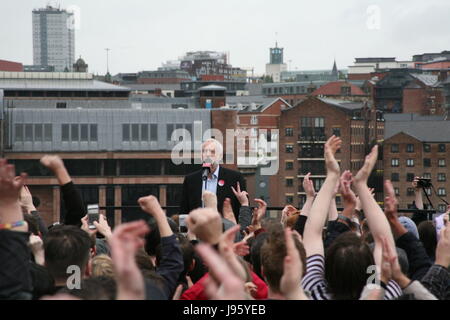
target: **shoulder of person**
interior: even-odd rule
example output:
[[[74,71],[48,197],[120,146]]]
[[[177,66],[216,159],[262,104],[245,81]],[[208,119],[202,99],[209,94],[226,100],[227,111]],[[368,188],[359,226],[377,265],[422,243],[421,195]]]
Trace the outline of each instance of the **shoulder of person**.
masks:
[[[201,170],[196,170],[198,171],[195,171],[186,175],[185,178],[186,181],[196,177],[201,176]]]

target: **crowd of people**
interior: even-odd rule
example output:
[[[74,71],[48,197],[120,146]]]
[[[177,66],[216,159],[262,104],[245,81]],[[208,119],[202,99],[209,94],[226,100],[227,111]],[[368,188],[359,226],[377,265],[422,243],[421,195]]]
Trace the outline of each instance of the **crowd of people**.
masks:
[[[167,217],[156,197],[150,195],[139,199],[138,204],[149,219],[120,224],[112,230],[103,214],[94,222],[95,228],[90,228],[85,205],[61,158],[53,155],[44,156],[40,163],[51,170],[59,182],[67,213],[59,225],[46,226],[33,204],[32,195],[26,185],[26,173],[16,177],[15,168],[4,159],[0,159],[0,299],[169,300],[253,300],[276,299],[303,300],[381,300],[386,299],[445,300],[450,298],[450,228],[448,224],[450,209],[440,217],[440,225],[432,221],[421,221],[418,226],[413,220],[397,212],[397,201],[391,181],[385,180],[384,210],[378,205],[367,183],[378,156],[378,147],[374,146],[355,176],[349,171],[342,172],[334,155],[343,143],[339,137],[332,136],[325,144],[324,153],[327,176],[322,186],[317,193],[308,173],[302,182],[308,199],[300,210],[288,204],[283,210],[281,220],[266,218],[267,203],[260,199],[254,199],[256,206],[252,207],[247,193],[238,184],[231,189],[240,204],[239,212],[234,212],[230,199],[226,198],[219,213],[217,195],[207,190],[202,195],[204,207],[192,210],[186,218],[187,233],[180,232],[178,215]],[[339,192],[343,198],[343,211],[338,211],[335,199]],[[415,205],[421,205],[418,197]]]

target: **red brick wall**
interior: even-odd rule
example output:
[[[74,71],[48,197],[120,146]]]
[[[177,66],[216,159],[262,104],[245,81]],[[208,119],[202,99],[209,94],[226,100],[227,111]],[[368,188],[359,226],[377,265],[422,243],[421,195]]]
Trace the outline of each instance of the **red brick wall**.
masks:
[[[0,71],[15,72],[23,72],[23,65],[22,63],[12,62],[13,61],[0,60]]]
[[[413,113],[424,114],[426,106],[427,98],[426,90],[422,88],[413,89],[411,88],[405,88],[403,91],[403,113]]]

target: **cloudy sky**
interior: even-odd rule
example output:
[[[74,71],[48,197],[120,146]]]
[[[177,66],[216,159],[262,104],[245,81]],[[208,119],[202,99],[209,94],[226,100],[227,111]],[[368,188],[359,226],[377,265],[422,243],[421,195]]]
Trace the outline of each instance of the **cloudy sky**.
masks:
[[[240,67],[255,68],[255,73],[263,73],[269,56],[269,48],[278,40],[279,45],[285,48],[285,61],[294,70],[330,69],[335,57],[339,68],[345,68],[353,63],[355,57],[383,56],[396,57],[400,60],[410,60],[413,54],[428,52],[437,52],[450,49],[450,1],[446,0],[277,0],[125,0],[62,0],[58,1],[28,0],[0,0],[0,59],[12,60],[32,65],[32,34],[31,13],[33,8],[43,7],[47,4],[60,4],[63,9],[75,5],[80,11],[79,28],[76,32],[76,56],[81,55],[89,65],[89,72],[106,73],[106,57],[105,48],[110,48],[110,73],[131,72],[155,69],[167,60],[176,59],[187,51],[199,50],[229,51],[231,64]]]

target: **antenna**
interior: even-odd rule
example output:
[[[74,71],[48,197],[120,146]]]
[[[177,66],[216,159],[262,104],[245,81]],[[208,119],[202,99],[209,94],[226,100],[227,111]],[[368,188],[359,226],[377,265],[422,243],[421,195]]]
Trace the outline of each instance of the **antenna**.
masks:
[[[112,49],[108,48],[105,48],[107,55],[107,74],[109,74],[109,51]]]

